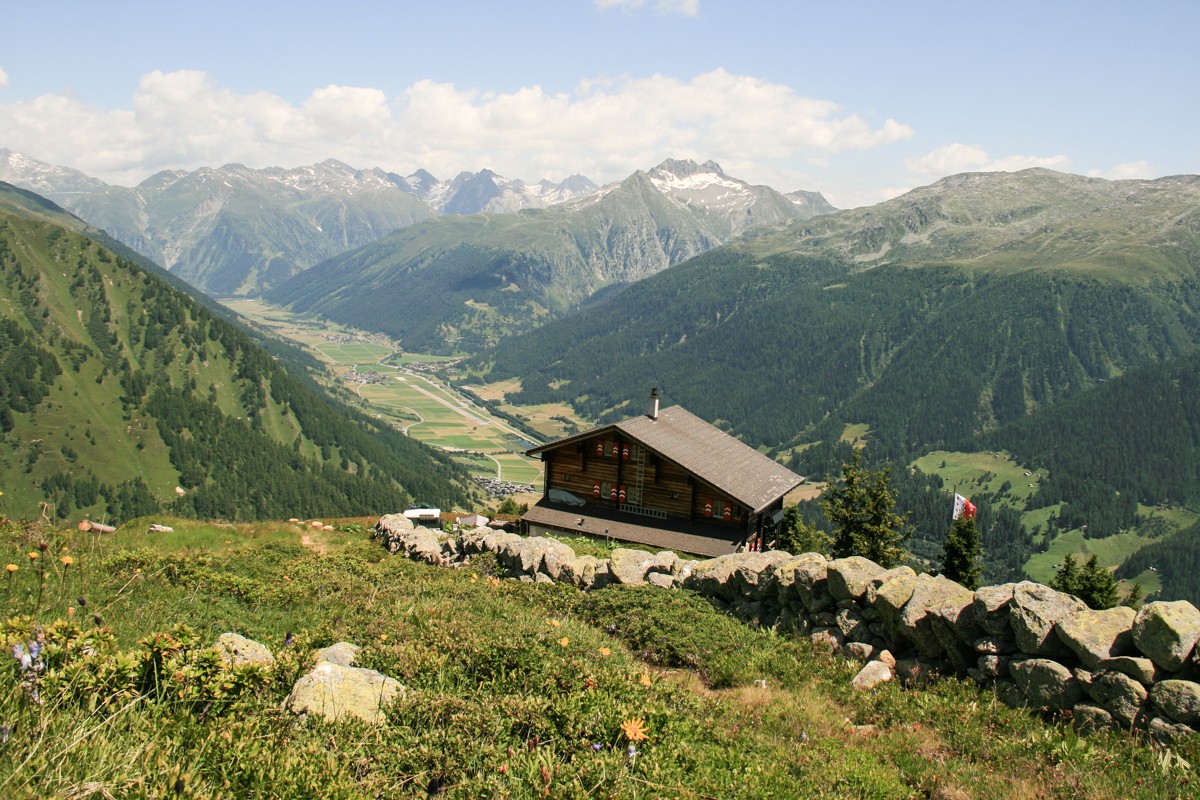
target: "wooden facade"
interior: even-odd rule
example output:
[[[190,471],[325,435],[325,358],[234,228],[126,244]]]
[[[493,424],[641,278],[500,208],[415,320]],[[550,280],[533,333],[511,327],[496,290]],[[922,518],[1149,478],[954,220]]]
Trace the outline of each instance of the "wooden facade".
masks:
[[[711,549],[731,551],[771,537],[782,511],[783,495],[804,480],[770,459],[676,406],[658,414],[656,404],[653,413],[573,436],[527,451],[543,458],[545,469],[543,499],[528,516],[530,521],[546,527],[564,526],[561,520],[548,513],[553,508],[579,514],[576,526],[581,529],[600,528],[599,524],[588,524],[591,518],[627,526],[607,525],[604,530],[636,530],[639,539],[653,538],[652,529],[703,536],[715,543]],[[770,486],[752,485],[755,475],[767,476]]]

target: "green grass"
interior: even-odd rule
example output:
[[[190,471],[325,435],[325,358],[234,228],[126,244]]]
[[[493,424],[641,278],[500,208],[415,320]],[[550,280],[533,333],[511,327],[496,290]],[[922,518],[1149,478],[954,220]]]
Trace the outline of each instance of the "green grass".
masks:
[[[1012,503],[1022,502],[1037,491],[1038,483],[1044,473],[1024,467],[1016,462],[1007,452],[963,452],[935,451],[914,461],[913,465],[926,474],[937,474],[944,479],[947,490],[969,495],[982,492],[997,493],[1005,483],[1010,483],[1008,494],[1013,497]]]
[[[1135,532],[1127,532],[1099,539],[1086,539],[1082,530],[1075,530],[1058,534],[1046,552],[1036,554],[1025,564],[1025,570],[1032,580],[1045,583],[1053,577],[1055,570],[1068,553],[1075,555],[1077,560],[1086,560],[1095,555],[1100,565],[1107,568],[1114,568],[1142,547],[1154,541]]]
[[[494,580],[484,558],[471,569],[447,570],[388,556],[352,526],[334,536],[325,556],[299,544],[303,529],[287,523],[229,527],[180,522],[173,537],[154,537],[132,524],[110,537],[15,524],[0,525],[0,548],[20,565],[3,596],[5,651],[40,627],[48,642],[78,643],[48,651],[53,667],[36,679],[41,705],[31,703],[12,659],[0,671],[0,721],[12,730],[0,760],[0,785],[9,797],[662,798],[759,798],[1060,797],[1119,798],[1196,797],[1190,773],[1125,733],[1081,739],[1059,722],[1004,707],[972,685],[951,680],[917,690],[889,683],[868,694],[848,688],[856,667],[790,637],[745,626],[691,593],[619,586],[585,595],[568,587]],[[380,727],[299,719],[280,707],[291,684],[305,669],[311,649],[344,639],[361,644],[360,664],[392,675],[408,687]],[[269,644],[280,659],[274,670],[230,670],[214,664],[203,648],[228,629]],[[631,744],[621,725],[640,719],[649,738]],[[1200,747],[1192,740],[1173,750],[1187,761],[1200,764]],[[39,552],[45,574],[30,566],[29,551]],[[75,562],[64,569],[59,558],[65,545]]]

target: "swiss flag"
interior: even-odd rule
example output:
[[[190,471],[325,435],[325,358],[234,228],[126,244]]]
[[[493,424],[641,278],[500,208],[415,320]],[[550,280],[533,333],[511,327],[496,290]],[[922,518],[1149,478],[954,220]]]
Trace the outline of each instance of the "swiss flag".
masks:
[[[974,518],[977,510],[975,505],[962,495],[955,494],[952,520],[957,520],[961,515],[969,520]]]

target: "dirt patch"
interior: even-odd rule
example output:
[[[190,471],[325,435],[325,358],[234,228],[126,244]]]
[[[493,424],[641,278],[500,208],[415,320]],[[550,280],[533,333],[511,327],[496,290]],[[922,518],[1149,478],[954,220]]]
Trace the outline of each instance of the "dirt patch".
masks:
[[[328,551],[328,546],[326,543],[314,540],[308,533],[303,533],[301,539],[301,544],[318,554],[325,555]]]

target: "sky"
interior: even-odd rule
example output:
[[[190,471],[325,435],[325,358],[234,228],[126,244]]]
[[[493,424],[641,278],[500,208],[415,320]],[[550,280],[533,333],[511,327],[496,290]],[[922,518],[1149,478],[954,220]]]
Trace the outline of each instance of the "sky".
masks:
[[[422,167],[441,179],[486,168],[531,182],[580,174],[604,184],[671,158],[714,159],[732,176],[786,191],[819,191],[838,208],[871,205],[956,172],[1042,167],[1115,180],[1200,172],[1200,46],[1200,2],[1187,1],[877,2],[870,0],[546,0],[332,3],[209,0],[205,3],[61,0],[52,4],[0,0],[0,146],[129,187],[159,171],[227,164],[293,167],[335,158],[358,168],[378,167],[406,175]]]

